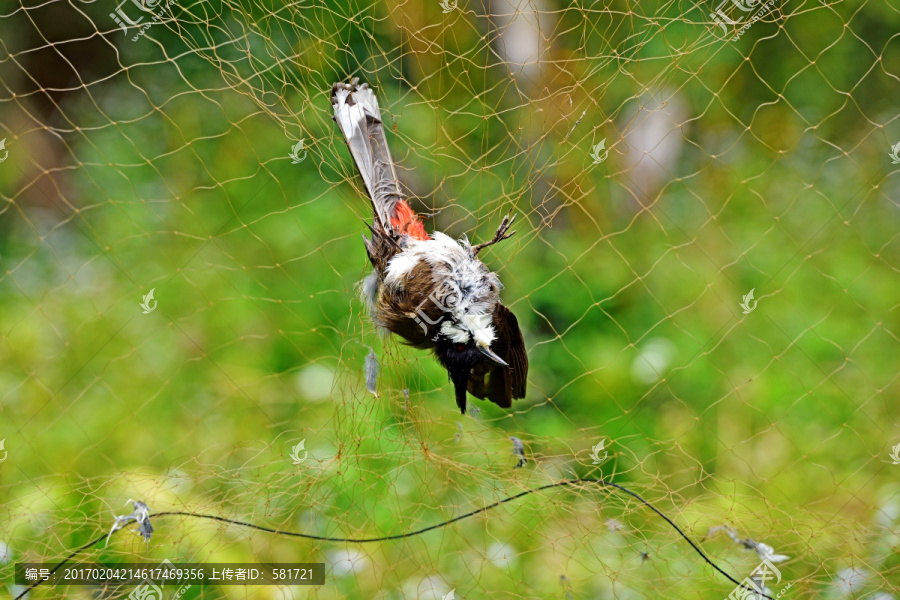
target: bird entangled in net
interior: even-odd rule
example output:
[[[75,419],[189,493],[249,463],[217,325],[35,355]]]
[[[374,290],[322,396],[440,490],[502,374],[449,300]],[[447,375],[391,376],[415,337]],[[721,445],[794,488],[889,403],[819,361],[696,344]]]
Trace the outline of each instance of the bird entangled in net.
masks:
[[[742,2],[573,4],[549,0],[365,2],[17,0],[0,11],[0,365],[0,575],[14,597],[13,563],[53,563],[97,539],[74,560],[97,562],[324,562],[323,586],[191,586],[183,598],[627,598],[747,596],[696,552],[745,585],[796,598],[900,598],[896,551],[900,514],[897,350],[900,346],[900,185],[900,54],[895,37],[900,15],[891,3]],[[426,232],[476,245],[492,239],[505,215],[515,215],[515,235],[477,254],[502,284],[497,297],[518,321],[527,358],[527,387],[505,407],[469,392],[461,415],[457,387],[435,355],[379,330],[359,293],[372,268],[361,234],[371,237],[374,209],[333,114],[331,85],[357,78],[375,91],[400,193]],[[131,587],[37,586],[30,598],[129,597]]]

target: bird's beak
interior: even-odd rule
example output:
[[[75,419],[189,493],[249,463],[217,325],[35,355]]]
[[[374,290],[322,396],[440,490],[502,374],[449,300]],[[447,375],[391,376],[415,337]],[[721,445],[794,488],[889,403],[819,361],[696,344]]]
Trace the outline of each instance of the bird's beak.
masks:
[[[503,366],[508,367],[508,363],[506,362],[495,353],[486,345],[477,344],[477,349],[483,354],[495,362]]]

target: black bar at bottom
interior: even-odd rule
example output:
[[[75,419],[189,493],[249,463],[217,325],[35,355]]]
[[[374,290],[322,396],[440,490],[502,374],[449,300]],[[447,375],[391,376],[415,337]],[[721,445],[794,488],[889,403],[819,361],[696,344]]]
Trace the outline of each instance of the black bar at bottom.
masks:
[[[325,563],[172,563],[167,560],[162,563],[47,563],[15,563],[15,584],[27,586],[40,581],[44,585],[146,585],[152,587],[185,585],[323,585],[325,578]]]

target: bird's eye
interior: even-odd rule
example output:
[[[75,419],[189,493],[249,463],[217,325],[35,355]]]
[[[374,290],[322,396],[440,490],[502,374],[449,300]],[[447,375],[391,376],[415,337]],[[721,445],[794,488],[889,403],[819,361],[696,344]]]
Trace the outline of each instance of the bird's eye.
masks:
[[[457,346],[457,350],[460,351],[464,350],[466,345],[460,344],[458,345]]]

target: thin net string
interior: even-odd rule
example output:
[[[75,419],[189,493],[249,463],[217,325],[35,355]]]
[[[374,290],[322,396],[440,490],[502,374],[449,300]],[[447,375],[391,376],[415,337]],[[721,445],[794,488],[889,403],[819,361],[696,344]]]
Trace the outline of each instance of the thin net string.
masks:
[[[761,558],[722,534],[703,540],[709,528],[725,525],[792,558],[778,566],[794,597],[897,597],[894,561],[900,500],[889,453],[897,435],[897,182],[888,154],[897,140],[897,8],[873,1],[852,6],[778,2],[734,42],[709,19],[715,5],[685,3],[574,5],[545,2],[289,4],[181,1],[151,6],[55,0],[14,5],[3,12],[0,103],[8,159],[0,164],[0,292],[2,299],[3,523],[0,534],[11,558],[0,570],[8,582],[14,561],[55,561],[107,531],[130,497],[144,500],[156,512],[193,512],[328,537],[379,537],[422,528],[563,478],[602,477],[633,489],[666,513],[728,573],[748,577]],[[192,519],[161,521],[149,545],[125,531],[84,560],[326,561],[328,585],[279,594],[363,598],[542,597],[725,597],[734,587],[701,561],[665,523],[634,501],[584,487],[536,494],[423,536],[373,545],[294,540]],[[479,415],[459,417],[445,372],[427,355],[377,335],[357,295],[356,284],[369,270],[359,236],[371,214],[330,112],[330,85],[356,75],[376,88],[402,184],[429,228],[483,242],[511,209],[518,215],[517,236],[483,253],[504,282],[503,298],[522,323],[531,362],[528,398],[505,412],[479,402]],[[377,398],[365,390],[364,364],[371,347],[381,364]],[[274,597],[272,589],[206,588],[188,594]],[[528,462],[519,469],[510,436],[522,440]],[[56,588],[34,596],[78,597],[78,588]],[[604,439],[608,458],[595,466],[590,451]],[[157,309],[144,315],[139,302],[152,288]]]

